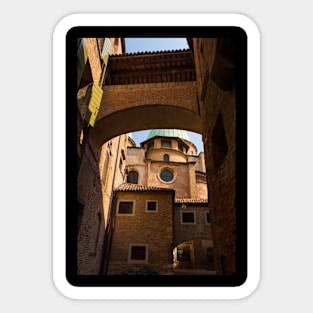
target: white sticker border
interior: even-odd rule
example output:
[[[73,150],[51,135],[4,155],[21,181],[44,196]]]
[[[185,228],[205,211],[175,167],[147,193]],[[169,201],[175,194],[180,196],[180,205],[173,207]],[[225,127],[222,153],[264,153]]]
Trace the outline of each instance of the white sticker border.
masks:
[[[147,14],[127,14],[72,14],[61,19],[54,29],[53,38],[53,246],[53,280],[56,287],[63,295],[71,299],[146,300],[156,300],[160,299],[171,300],[242,299],[252,294],[259,284],[261,268],[260,257],[260,159],[260,33],[254,21],[242,14]],[[247,236],[248,242],[247,250],[248,256],[248,275],[245,283],[237,287],[101,287],[76,287],[69,284],[66,278],[65,263],[65,177],[66,170],[65,147],[65,135],[66,131],[65,112],[66,76],[65,69],[66,33],[75,26],[239,26],[247,33],[248,57],[248,153],[248,232]]]

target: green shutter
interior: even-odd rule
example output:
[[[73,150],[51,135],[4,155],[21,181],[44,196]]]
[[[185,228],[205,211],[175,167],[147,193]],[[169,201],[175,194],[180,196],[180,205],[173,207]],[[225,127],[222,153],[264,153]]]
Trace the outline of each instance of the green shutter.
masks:
[[[100,106],[103,92],[102,88],[97,85],[99,84],[94,83],[93,84],[90,101],[89,102],[88,109],[90,112],[91,113],[89,121],[88,121],[91,126],[94,127],[97,115],[99,111]]]

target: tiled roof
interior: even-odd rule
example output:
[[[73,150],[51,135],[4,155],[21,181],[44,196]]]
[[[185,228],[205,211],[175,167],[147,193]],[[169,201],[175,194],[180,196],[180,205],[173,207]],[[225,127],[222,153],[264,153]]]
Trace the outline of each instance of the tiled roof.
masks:
[[[157,54],[161,55],[165,53],[171,53],[190,52],[190,49],[175,49],[173,50],[166,50],[148,51],[134,52],[130,53],[118,54],[111,54],[110,57],[115,57],[115,58],[119,57],[130,56],[136,56],[149,55],[153,55]]]
[[[122,183],[118,188],[117,186],[116,191],[173,191],[173,189],[169,188],[154,186],[147,186],[135,184],[127,183]]]
[[[184,199],[182,198],[178,199],[177,197],[175,200],[175,203],[208,203],[208,199],[201,199],[197,198],[199,199],[185,198]]]
[[[136,184],[128,183],[124,183],[115,189],[117,191],[127,192],[131,191],[174,191],[174,189],[164,187],[154,186],[148,186]],[[174,203],[196,203],[194,204],[201,203],[208,203],[208,199],[190,198],[176,198]]]

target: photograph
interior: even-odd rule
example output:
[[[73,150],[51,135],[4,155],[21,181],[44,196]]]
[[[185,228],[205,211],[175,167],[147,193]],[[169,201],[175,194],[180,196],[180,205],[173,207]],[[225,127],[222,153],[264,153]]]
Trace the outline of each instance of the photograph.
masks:
[[[236,27],[75,27],[69,30],[66,39],[66,269],[67,279],[72,286],[241,286],[247,278],[247,36],[243,29]]]

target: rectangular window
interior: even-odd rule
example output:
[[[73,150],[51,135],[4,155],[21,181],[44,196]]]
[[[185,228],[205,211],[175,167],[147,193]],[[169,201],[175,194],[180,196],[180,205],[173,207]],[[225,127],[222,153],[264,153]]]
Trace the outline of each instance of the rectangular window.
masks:
[[[150,143],[148,143],[147,146],[147,150],[150,150],[154,148],[154,142]]]
[[[118,205],[118,214],[128,214],[133,215],[134,213],[134,202],[132,201],[120,201]]]
[[[209,212],[205,212],[206,217],[205,215],[206,219],[206,224],[211,224],[210,215],[210,213]]]
[[[195,213],[193,212],[181,212],[181,223],[186,224],[195,224]]]
[[[132,246],[131,253],[131,260],[145,260],[146,251],[146,247],[144,246]]]
[[[148,245],[146,244],[131,244],[130,247],[129,252],[129,256],[128,261],[132,263],[144,263],[148,262]]]
[[[170,150],[171,146],[171,141],[169,140],[161,140],[161,147],[164,148],[169,148]]]
[[[146,203],[146,212],[157,212],[157,201],[149,200],[147,200]]]
[[[123,162],[122,156],[120,159],[119,166],[120,171],[122,172]]]
[[[123,149],[121,149],[122,159],[125,160],[126,158],[125,150]]]
[[[179,143],[178,146],[178,150],[182,152],[184,152],[183,146],[184,147],[182,143]]]

